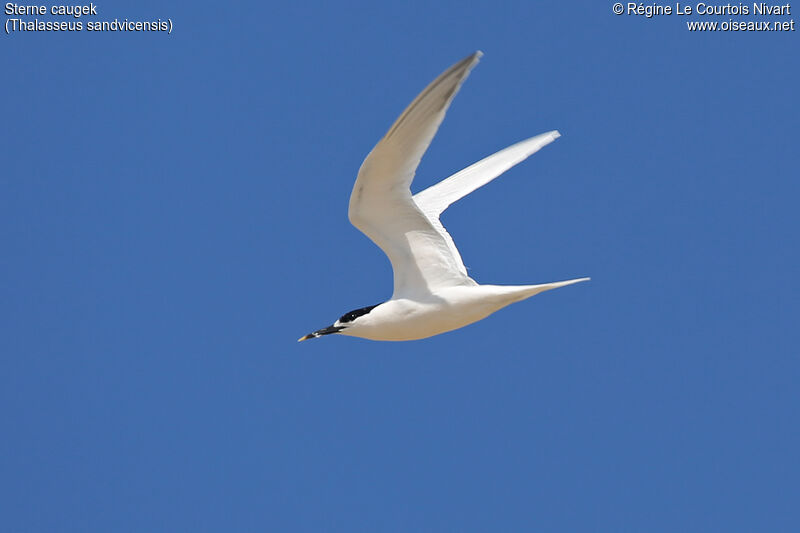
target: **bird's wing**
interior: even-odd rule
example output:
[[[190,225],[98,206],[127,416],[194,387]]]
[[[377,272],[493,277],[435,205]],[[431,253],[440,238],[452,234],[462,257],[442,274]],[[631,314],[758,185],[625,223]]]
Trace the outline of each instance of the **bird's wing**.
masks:
[[[413,196],[414,201],[428,217],[437,219],[451,204],[491,181],[556,139],[561,136],[558,131],[554,130],[530,138],[512,145],[483,159]]]
[[[479,61],[482,52],[476,52],[446,70],[418,95],[369,154],[361,166],[350,198],[349,217],[351,223],[365,234],[383,250],[391,261],[394,273],[394,298],[428,294],[441,287],[476,284],[467,275],[457,251],[436,217],[432,220],[421,211],[414,201],[409,188],[419,163],[443,119],[454,96],[474,65]]]
[[[465,276],[468,274],[455,244],[452,238],[441,223],[439,217],[451,204],[491,181],[560,136],[558,131],[554,130],[517,143],[483,159],[413,196],[414,202],[429,220],[432,226],[441,234],[449,248],[452,256],[456,259],[459,272]]]

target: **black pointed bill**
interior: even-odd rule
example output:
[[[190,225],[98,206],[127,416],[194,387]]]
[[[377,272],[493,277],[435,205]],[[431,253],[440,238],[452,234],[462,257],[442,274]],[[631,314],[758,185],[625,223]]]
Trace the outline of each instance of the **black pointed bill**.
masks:
[[[337,333],[345,328],[342,326],[334,326],[332,325],[325,328],[316,331],[302,337],[298,339],[298,343],[312,338],[316,338],[325,335]]]

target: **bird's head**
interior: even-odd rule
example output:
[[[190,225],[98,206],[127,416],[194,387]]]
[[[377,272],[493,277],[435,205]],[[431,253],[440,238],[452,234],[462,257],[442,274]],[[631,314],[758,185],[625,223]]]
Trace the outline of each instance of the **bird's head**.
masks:
[[[339,318],[335,323],[331,325],[313,332],[298,339],[299,342],[309,339],[331,334],[339,333],[352,326],[359,317],[366,315],[378,305],[373,305],[348,312]]]

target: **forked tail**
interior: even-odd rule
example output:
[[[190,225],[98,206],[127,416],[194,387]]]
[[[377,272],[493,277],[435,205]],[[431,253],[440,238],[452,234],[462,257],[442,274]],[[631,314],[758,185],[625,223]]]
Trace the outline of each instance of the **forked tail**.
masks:
[[[520,301],[531,297],[542,292],[562,287],[581,282],[590,280],[592,278],[585,277],[581,278],[543,284],[522,286],[510,287],[507,288],[512,289],[515,297],[515,301]]]

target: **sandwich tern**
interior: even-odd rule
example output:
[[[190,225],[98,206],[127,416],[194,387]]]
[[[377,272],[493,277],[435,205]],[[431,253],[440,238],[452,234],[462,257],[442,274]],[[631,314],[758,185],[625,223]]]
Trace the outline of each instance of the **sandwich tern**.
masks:
[[[375,340],[396,341],[421,339],[459,328],[480,320],[502,308],[545,291],[588,280],[583,278],[543,284],[518,286],[480,285],[469,276],[454,242],[439,220],[441,213],[454,202],[489,182],[560,136],[555,130],[522,141],[485,158],[419,193],[412,196],[410,186],[421,159],[441,123],[454,96],[483,53],[478,51],[447,69],[420,93],[399,117],[362,163],[349,202],[349,221],[387,254],[393,268],[394,290],[390,301],[347,312],[331,325],[301,337],[299,341],[331,334],[339,334]]]

